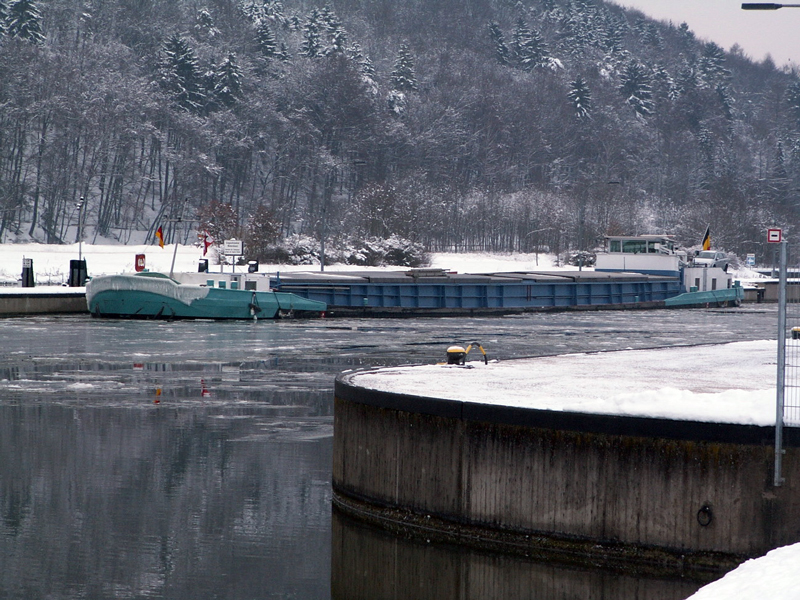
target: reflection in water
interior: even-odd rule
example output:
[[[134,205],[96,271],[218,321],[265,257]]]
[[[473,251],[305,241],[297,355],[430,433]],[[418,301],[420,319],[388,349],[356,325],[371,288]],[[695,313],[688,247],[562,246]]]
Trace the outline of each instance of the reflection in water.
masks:
[[[520,558],[482,553],[471,549],[420,543],[394,536],[363,526],[334,510],[332,522],[332,596],[334,600],[402,600],[408,598],[419,600],[457,600],[501,598],[505,600],[602,600],[681,600],[700,588],[700,584],[686,581],[666,581],[612,573],[600,569],[580,570],[549,564],[534,563]]]
[[[76,597],[265,598],[275,594],[320,599],[328,595],[328,573],[331,419],[307,416],[307,410],[295,408],[263,410],[253,405],[235,409],[176,409],[166,406],[138,408],[74,408],[47,406],[0,406],[0,515],[0,596],[14,598]],[[323,561],[308,548],[322,548]]]

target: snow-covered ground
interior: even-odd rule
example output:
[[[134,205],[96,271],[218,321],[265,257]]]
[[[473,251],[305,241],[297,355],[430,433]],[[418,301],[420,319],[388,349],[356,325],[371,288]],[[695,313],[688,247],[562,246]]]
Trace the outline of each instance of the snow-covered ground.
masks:
[[[797,600],[800,596],[800,571],[797,567],[800,563],[800,543],[774,549],[761,558],[748,560],[719,580],[705,586],[686,600]]]
[[[201,248],[191,245],[179,245],[175,254],[175,245],[167,245],[163,248],[153,245],[93,245],[84,243],[80,245],[10,244],[0,244],[0,285],[13,285],[20,281],[23,258],[32,258],[36,285],[64,285],[69,277],[69,261],[81,257],[86,259],[88,274],[92,276],[134,271],[135,258],[137,254],[145,254],[146,268],[152,271],[169,272],[175,255],[174,272],[196,272],[199,260],[203,257]],[[577,266],[557,266],[555,256],[546,254],[478,253],[433,253],[431,267],[443,268],[462,273],[475,273],[513,271],[577,270]],[[260,264],[259,272],[316,271],[320,268],[311,264],[298,266],[270,264]],[[367,270],[371,268],[345,265],[327,265],[327,271]],[[215,253],[208,251],[210,270],[219,272],[222,267],[216,263]],[[743,271],[735,275],[741,279],[746,280],[762,277],[753,271]],[[231,266],[224,266],[225,272],[230,272]],[[383,267],[380,269],[398,269],[401,267]],[[243,271],[247,268],[239,266],[236,270]]]

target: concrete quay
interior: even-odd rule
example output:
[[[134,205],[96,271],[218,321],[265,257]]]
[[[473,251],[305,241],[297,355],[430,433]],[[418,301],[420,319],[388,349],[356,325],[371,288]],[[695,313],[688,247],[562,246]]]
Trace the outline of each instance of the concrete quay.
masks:
[[[88,313],[86,299],[85,288],[81,287],[42,286],[31,288],[0,287],[0,317],[58,314],[69,314]]]

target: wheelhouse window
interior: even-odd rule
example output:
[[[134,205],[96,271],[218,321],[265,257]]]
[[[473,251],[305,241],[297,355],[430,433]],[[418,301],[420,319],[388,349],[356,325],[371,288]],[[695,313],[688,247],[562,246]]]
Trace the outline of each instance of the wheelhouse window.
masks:
[[[627,253],[643,253],[647,252],[647,244],[646,240],[624,240],[622,243],[622,252]]]
[[[650,239],[643,239],[609,239],[607,245],[609,253],[623,253],[638,254],[642,253],[657,254],[665,253],[672,254],[674,250],[674,241],[662,238]]]

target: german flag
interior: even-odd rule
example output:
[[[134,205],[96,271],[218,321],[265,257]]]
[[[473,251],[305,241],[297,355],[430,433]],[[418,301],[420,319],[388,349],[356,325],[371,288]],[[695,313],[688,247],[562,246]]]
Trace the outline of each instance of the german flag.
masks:
[[[702,240],[702,250],[710,250],[711,245],[710,228],[710,224],[706,229],[705,233]]]
[[[155,236],[157,239],[160,247],[163,248],[164,246],[164,239],[162,227],[160,226],[157,230],[155,234]]]

